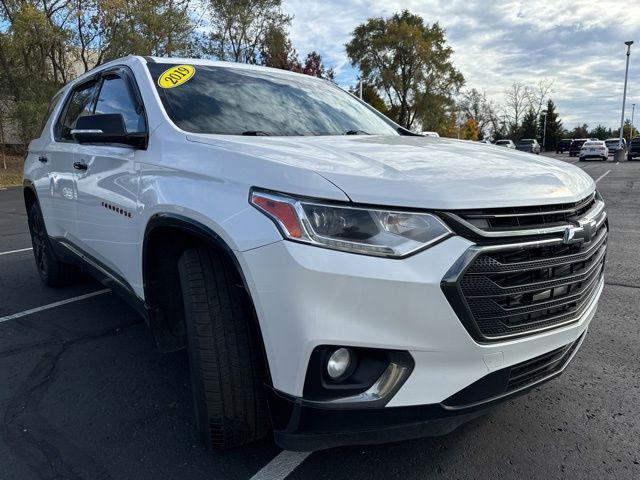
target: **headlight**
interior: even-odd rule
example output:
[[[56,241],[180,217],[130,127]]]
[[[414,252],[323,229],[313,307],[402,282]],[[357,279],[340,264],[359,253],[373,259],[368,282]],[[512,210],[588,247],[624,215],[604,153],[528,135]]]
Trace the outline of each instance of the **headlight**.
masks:
[[[325,203],[311,200],[299,199],[286,195],[257,191],[253,190],[250,199],[251,203],[275,222],[286,239],[297,241],[338,250],[377,256],[394,257],[402,257],[423,249],[453,234],[450,229],[432,214],[361,208],[346,205]]]

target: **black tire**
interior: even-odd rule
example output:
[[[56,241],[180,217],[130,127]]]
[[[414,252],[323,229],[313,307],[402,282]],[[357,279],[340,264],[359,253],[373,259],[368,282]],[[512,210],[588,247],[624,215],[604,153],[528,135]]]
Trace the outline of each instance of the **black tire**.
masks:
[[[53,258],[51,246],[44,222],[42,213],[37,202],[34,202],[29,209],[28,216],[28,221],[36,267],[42,282],[49,287],[60,287],[69,285],[75,282],[80,276],[80,272],[78,268],[70,264],[59,261]]]
[[[579,157],[579,161],[582,162],[584,162],[586,159],[583,157]]]
[[[264,357],[258,343],[259,339],[252,318],[248,296],[243,288],[235,268],[227,257],[207,248],[199,247],[183,252],[178,265],[186,320],[191,380],[197,428],[205,445],[210,448],[229,448],[244,445],[264,437],[269,432],[269,424],[264,383],[266,378]]]

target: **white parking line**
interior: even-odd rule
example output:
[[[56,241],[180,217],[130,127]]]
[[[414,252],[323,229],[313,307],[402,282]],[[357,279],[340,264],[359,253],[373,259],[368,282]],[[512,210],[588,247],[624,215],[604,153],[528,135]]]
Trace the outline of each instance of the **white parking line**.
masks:
[[[16,313],[8,316],[0,317],[0,323],[16,319],[36,313],[46,310],[54,308],[71,303],[83,300],[100,295],[111,291],[108,289],[101,290],[78,296],[31,309]]]
[[[254,475],[249,480],[283,480],[305,460],[312,452],[301,452],[283,451],[273,459],[270,462]]]
[[[611,170],[607,170],[607,171],[595,180],[595,183],[597,183],[601,180],[607,175],[611,172]]]
[[[20,249],[9,251],[4,252],[0,252],[0,256],[5,255],[13,254],[23,252],[32,250],[32,246],[28,248]]]

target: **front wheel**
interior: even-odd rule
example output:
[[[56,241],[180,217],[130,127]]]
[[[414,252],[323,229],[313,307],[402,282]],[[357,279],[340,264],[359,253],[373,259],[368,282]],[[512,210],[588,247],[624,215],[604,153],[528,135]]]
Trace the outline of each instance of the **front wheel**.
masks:
[[[49,238],[46,230],[42,213],[37,202],[34,202],[29,209],[28,216],[28,222],[32,244],[37,270],[42,282],[46,285],[52,287],[59,287],[68,285],[74,282],[79,277],[79,270],[74,266],[54,259],[51,249]]]
[[[196,423],[203,442],[210,448],[227,448],[239,446],[255,441],[265,436],[269,429],[264,383],[266,378],[265,364],[251,312],[249,300],[235,267],[227,257],[207,248],[200,247],[184,251],[178,265],[187,331],[190,371]]]

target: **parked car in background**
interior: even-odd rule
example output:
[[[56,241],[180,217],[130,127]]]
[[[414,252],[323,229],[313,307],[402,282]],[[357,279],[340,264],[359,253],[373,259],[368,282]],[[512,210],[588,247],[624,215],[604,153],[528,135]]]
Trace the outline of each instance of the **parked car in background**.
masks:
[[[525,152],[540,154],[541,149],[540,145],[536,139],[521,139],[516,146],[516,149]]]
[[[512,149],[516,149],[516,146],[512,140],[508,139],[504,140],[499,140],[495,142],[495,145],[504,147]]]
[[[486,139],[481,139],[483,140],[477,140],[477,143],[482,143],[492,145],[492,142],[490,140]]]
[[[629,147],[627,153],[627,160],[632,160],[635,158],[640,157],[640,136],[637,136],[633,138],[629,144]]]
[[[577,156],[580,152],[580,150],[582,146],[587,140],[588,139],[574,139],[571,144],[569,148],[569,155],[570,157]]]
[[[626,146],[626,141],[623,137],[622,142],[622,147],[620,147],[620,139],[618,138],[611,138],[604,141],[609,151],[609,155],[613,155],[617,151],[621,149],[626,151],[627,144]]]
[[[556,153],[559,154],[563,153],[566,151],[568,151],[573,139],[561,139],[556,146]]]
[[[584,143],[580,150],[579,155],[579,161],[584,161],[589,158],[597,158],[606,161],[608,158],[609,151],[606,145],[605,141],[599,140],[595,141],[589,140]]]
[[[422,133],[421,131],[421,135],[431,137],[438,137],[439,139],[440,135],[436,132],[430,131],[423,131]]]

